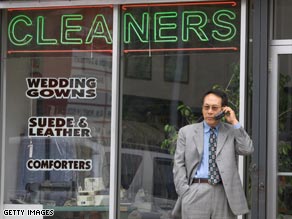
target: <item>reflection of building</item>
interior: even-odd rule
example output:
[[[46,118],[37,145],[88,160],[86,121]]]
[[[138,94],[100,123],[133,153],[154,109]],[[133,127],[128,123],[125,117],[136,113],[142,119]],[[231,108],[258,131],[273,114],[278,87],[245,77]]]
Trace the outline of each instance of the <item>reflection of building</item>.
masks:
[[[97,55],[99,56],[92,55],[89,57],[76,53],[73,57],[72,60],[71,77],[77,77],[96,78],[97,84],[96,88],[97,96],[96,98],[88,100],[86,99],[77,101],[75,100],[68,100],[67,113],[77,116],[86,116],[91,127],[93,127],[92,131],[92,136],[98,139],[107,140],[110,138],[110,124],[111,102],[111,56],[105,55]]]
[[[239,160],[239,168],[250,202],[251,213],[246,218],[258,219],[291,218],[292,156],[291,122],[292,94],[292,55],[291,2],[287,0],[268,1],[258,0],[214,1],[140,0],[132,1],[108,0],[106,4],[102,1],[33,1],[4,0],[0,3],[2,15],[1,110],[2,125],[1,166],[1,203],[20,202],[27,193],[34,194],[32,203],[53,204],[52,200],[57,200],[56,218],[118,218],[117,211],[121,218],[167,218],[176,197],[172,182],[172,156],[167,149],[161,149],[161,143],[166,137],[164,130],[166,123],[178,128],[189,122],[176,108],[181,104],[186,104],[198,119],[201,113],[201,95],[208,89],[215,85],[228,90],[234,105],[238,109],[241,123],[251,132],[256,149],[251,159]],[[73,117],[86,117],[93,138],[49,138],[33,139],[33,159],[91,159],[93,164],[92,171],[29,171],[25,166],[29,151],[30,139],[26,138],[28,120],[30,116]],[[25,94],[27,87],[26,81],[27,77],[57,78],[92,77],[97,79],[96,99],[62,99],[49,98],[30,99]],[[102,177],[105,188],[104,193],[110,197],[109,206],[76,206],[76,192],[79,184],[84,189],[84,179]],[[45,191],[46,199],[37,195],[39,191]],[[65,184],[73,179],[74,183]],[[26,183],[32,184],[26,189]]]

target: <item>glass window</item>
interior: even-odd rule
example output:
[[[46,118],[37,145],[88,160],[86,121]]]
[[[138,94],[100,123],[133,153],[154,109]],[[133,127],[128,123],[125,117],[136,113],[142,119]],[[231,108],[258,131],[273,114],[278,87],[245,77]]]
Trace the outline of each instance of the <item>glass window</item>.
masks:
[[[274,1],[274,19],[273,38],[276,39],[291,39],[292,37],[291,23],[292,17],[292,13],[291,15],[292,9],[292,2],[288,0],[276,0],[278,1]]]
[[[154,159],[154,167],[153,165],[154,171],[153,175],[154,181],[154,186],[153,195],[154,197],[158,197],[170,199],[176,199],[177,197],[174,186],[173,182],[172,167],[172,159],[164,158],[159,158],[159,157]]]
[[[91,7],[8,9],[7,24],[8,29],[5,90],[6,121],[5,126],[5,163],[4,204],[28,204],[41,205],[45,208],[54,209],[55,213],[52,218],[79,218],[88,217],[92,214],[107,215],[109,202],[109,159],[110,147],[112,56],[112,6]]]
[[[121,215],[127,215],[131,218],[169,218],[169,214],[175,203],[177,196],[174,188],[172,171],[176,132],[181,126],[201,120],[201,97],[208,90],[215,87],[225,90],[229,94],[231,106],[238,112],[239,94],[239,49],[240,27],[240,4],[220,3],[189,2],[182,3],[135,5],[123,5],[121,18],[123,42],[122,49],[122,108],[121,153],[127,153],[128,159],[122,159],[121,167],[121,183],[126,176],[124,166],[131,165],[131,157],[141,154],[141,161],[129,188],[121,184]]]
[[[292,204],[292,162],[292,75],[291,71],[292,67],[292,55],[279,55],[279,66],[278,70],[279,78],[279,103],[278,108],[279,112],[278,119],[278,182],[278,218],[292,218]]]

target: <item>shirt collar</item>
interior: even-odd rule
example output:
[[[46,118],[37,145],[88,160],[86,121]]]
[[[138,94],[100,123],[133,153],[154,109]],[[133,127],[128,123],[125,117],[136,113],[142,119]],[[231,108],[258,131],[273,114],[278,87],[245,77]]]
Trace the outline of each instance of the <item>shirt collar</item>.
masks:
[[[203,120],[204,132],[205,133],[209,132],[211,127],[204,121]],[[221,123],[217,124],[217,126],[215,126],[215,127],[217,133],[220,125],[220,124]]]

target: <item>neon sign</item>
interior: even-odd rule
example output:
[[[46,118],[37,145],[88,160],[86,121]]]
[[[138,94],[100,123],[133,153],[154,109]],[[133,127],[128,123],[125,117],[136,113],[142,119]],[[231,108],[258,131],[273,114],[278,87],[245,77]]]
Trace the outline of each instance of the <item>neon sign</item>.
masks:
[[[191,40],[191,33],[192,31],[201,42],[210,40],[206,33],[204,29],[208,21],[207,14],[201,11],[184,11],[181,18],[182,22],[181,28],[183,33],[181,35],[182,41],[187,42]],[[167,19],[178,19],[178,14],[175,12],[159,12],[154,14],[154,25],[153,42],[178,42],[178,36],[174,35],[173,36],[166,34],[169,32],[178,28],[178,25],[174,22],[171,21],[167,22]],[[236,18],[236,14],[229,10],[220,10],[216,11],[212,17],[212,21],[214,25],[223,29],[226,29],[225,33],[216,29],[212,30],[211,37],[216,40],[221,41],[228,41],[233,39],[236,34],[236,29],[235,25],[228,21],[224,20],[224,17],[232,21]],[[124,35],[125,43],[131,43],[131,29],[138,37],[141,42],[149,42],[149,13],[143,13],[142,18],[141,27],[133,17],[131,13],[125,13],[124,18],[125,24],[124,31],[125,29]],[[196,22],[192,22],[191,19],[197,20]]]
[[[35,8],[29,9],[10,9],[8,16],[9,20],[8,27],[8,54],[23,53],[47,53],[82,52],[86,52],[90,51],[95,52],[112,52],[112,6],[93,6],[91,7],[74,7],[62,8],[62,10],[54,8]]]
[[[83,16],[80,14],[70,14],[61,16],[61,26],[59,42],[56,38],[52,39],[45,38],[45,26],[44,22],[45,18],[42,16],[38,16],[36,19],[36,45],[57,45],[58,43],[62,45],[75,45],[88,44],[92,44],[94,38],[104,38],[107,44],[111,44],[112,40],[107,24],[103,14],[97,14],[94,19],[85,41],[80,37],[71,37],[71,35],[75,35],[75,33],[81,32],[83,26],[77,25],[73,25],[74,21],[79,21],[83,20]],[[25,33],[23,36],[17,37],[15,34],[17,25],[22,22],[26,27],[31,27],[33,23],[31,18],[25,15],[19,15],[11,20],[8,27],[8,34],[10,42],[16,46],[24,46],[30,44],[33,38],[33,35],[29,33]]]
[[[178,51],[212,51],[216,50],[227,51],[237,51],[239,47],[240,6],[236,1],[213,2],[210,1],[206,2],[197,2],[173,3],[125,5],[122,7],[123,11],[123,29],[124,53],[153,52]]]
[[[239,45],[239,39],[238,28],[240,23],[239,18],[239,7],[237,3],[233,1],[228,1],[224,2],[205,2],[158,4],[134,5],[122,5],[122,34],[125,53],[134,52],[156,51],[197,50],[237,50]],[[97,6],[95,7],[68,7],[61,10],[56,10],[56,8],[10,9],[8,16],[8,53],[13,54],[17,53],[50,52],[112,52],[112,6]]]

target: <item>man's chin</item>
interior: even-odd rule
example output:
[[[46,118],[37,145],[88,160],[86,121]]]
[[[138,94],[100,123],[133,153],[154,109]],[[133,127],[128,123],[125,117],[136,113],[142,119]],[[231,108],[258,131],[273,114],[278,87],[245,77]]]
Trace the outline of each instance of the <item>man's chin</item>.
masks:
[[[218,121],[213,118],[208,118],[204,120],[206,121],[206,123],[210,126],[215,126],[220,122]]]

